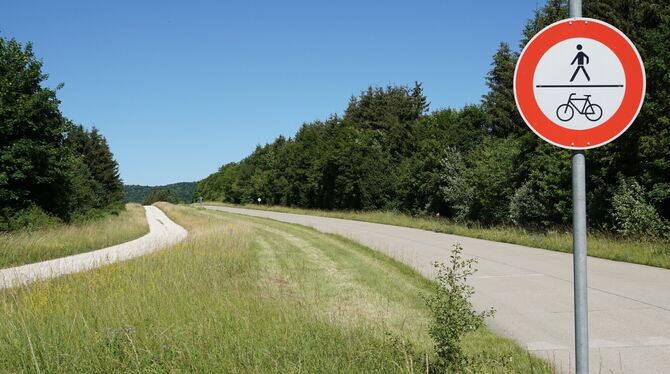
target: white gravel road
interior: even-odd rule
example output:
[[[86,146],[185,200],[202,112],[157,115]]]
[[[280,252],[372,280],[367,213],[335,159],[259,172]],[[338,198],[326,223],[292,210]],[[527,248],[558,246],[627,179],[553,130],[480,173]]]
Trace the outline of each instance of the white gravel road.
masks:
[[[558,372],[574,373],[574,357],[572,255],[533,248],[394,226],[330,218],[213,206],[207,208],[234,213],[262,217],[310,226],[324,232],[342,235],[403,261],[430,278],[435,272],[430,263],[435,260],[447,261],[451,246],[455,243],[462,244],[465,255],[479,259],[479,272],[470,280],[476,291],[474,302],[477,308],[496,307],[497,315],[487,324],[497,333],[512,338],[529,351],[552,362]],[[590,342],[590,373],[670,373],[670,270],[593,258],[588,258]]]
[[[18,286],[39,280],[57,277],[63,275],[87,270],[115,262],[127,260],[136,257],[158,250],[176,243],[184,239],[188,234],[185,229],[168,218],[161,210],[154,206],[144,206],[150,232],[137,239],[110,247],[61,258],[4,269],[0,269],[0,289]]]

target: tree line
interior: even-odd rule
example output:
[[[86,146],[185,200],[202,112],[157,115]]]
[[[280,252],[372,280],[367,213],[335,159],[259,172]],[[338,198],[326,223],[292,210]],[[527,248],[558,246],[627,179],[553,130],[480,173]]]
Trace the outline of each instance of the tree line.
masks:
[[[42,62],[35,57],[31,43],[23,45],[13,39],[0,38],[0,230],[5,231],[81,219],[124,208],[121,202],[123,195],[122,186],[116,162],[106,140],[97,129],[88,130],[64,117],[60,111],[56,93],[62,84],[54,90],[44,86],[47,75],[42,72]]]
[[[252,154],[239,162],[229,163],[198,183],[195,197],[234,203],[252,203],[259,197],[269,204],[326,209],[390,209],[416,214],[437,214],[466,222],[478,222],[485,225],[512,224],[541,229],[569,224],[571,220],[570,152],[545,143],[529,130],[518,113],[513,96],[513,75],[519,52],[533,35],[551,23],[567,17],[567,1],[550,0],[525,24],[521,43],[516,49],[505,43],[499,45],[486,78],[488,90],[480,102],[460,109],[440,109],[431,112],[419,82],[412,86],[371,87],[356,97],[352,97],[343,115],[304,124],[292,138],[279,137],[272,143],[257,147]],[[670,215],[670,56],[666,43],[670,38],[670,4],[663,0],[584,0],[583,15],[611,23],[629,36],[638,48],[646,67],[647,87],[645,103],[637,120],[625,134],[610,144],[587,152],[587,190],[589,222],[591,227],[616,231],[623,235],[657,237],[667,235]]]
[[[189,203],[193,201],[193,195],[196,182],[181,182],[160,186],[125,185],[124,186],[124,202],[133,202],[147,205],[159,201],[165,201],[173,203]]]

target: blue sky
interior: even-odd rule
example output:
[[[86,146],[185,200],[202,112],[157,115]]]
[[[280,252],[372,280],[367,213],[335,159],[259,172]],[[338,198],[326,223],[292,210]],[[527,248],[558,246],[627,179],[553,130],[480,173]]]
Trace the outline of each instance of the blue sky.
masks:
[[[524,24],[543,0],[493,1],[236,1],[24,1],[5,1],[0,8],[0,36],[34,43],[35,54],[44,61],[44,72],[49,73],[49,87],[64,81],[65,87],[59,91],[62,113],[79,124],[98,127],[108,140],[120,166],[121,175],[126,183],[155,185],[202,179],[224,163],[242,159],[258,145],[273,141],[278,135],[292,136],[302,123],[326,118],[333,113],[342,113],[351,95],[359,93],[370,85],[405,84],[422,81],[433,110],[478,102],[485,91],[484,78],[499,42],[506,41],[516,48]]]

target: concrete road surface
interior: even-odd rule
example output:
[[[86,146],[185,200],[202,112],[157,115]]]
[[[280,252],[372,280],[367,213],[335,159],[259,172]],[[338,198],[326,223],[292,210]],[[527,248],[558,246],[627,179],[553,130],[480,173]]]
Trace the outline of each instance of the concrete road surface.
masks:
[[[412,266],[426,276],[433,277],[434,271],[430,263],[435,260],[447,261],[451,245],[459,242],[464,248],[464,255],[479,258],[479,272],[474,275],[471,284],[476,288],[475,307],[482,309],[493,305],[497,310],[496,317],[487,323],[495,332],[513,339],[528,350],[554,364],[557,372],[568,373],[574,372],[574,355],[572,255],[527,247],[394,226],[338,219],[214,206],[206,206],[212,209],[300,224],[313,227],[323,232],[338,234],[385,253]],[[588,258],[590,373],[670,373],[670,270],[593,258]]]
[[[126,260],[146,254],[181,241],[187,236],[187,230],[170,220],[161,210],[154,206],[144,206],[150,230],[149,233],[137,239],[111,247],[61,258],[0,270],[0,289],[12,287],[33,282],[37,280],[46,279],[99,267],[114,262]]]

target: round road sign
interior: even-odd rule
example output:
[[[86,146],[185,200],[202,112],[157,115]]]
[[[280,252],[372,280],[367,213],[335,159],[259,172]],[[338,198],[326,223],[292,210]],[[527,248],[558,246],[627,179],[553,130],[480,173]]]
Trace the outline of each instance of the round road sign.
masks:
[[[645,93],[645,71],[640,55],[630,40],[619,30],[605,22],[586,18],[576,18],[558,21],[542,30],[529,41],[519,57],[514,76],[514,92],[517,106],[524,120],[536,134],[551,144],[568,149],[590,149],[609,143],[625,132],[639,113]]]

